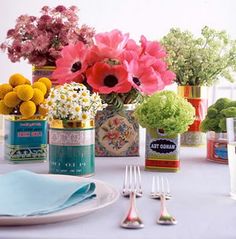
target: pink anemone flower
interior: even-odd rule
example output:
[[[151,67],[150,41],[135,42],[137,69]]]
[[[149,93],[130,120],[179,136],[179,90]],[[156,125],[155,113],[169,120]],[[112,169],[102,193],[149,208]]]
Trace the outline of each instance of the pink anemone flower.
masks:
[[[61,52],[61,58],[59,58],[56,62],[56,69],[53,73],[52,78],[58,80],[56,81],[60,84],[69,83],[69,82],[74,81],[81,82],[83,78],[83,77],[82,73],[86,70],[88,65],[87,64],[86,58],[87,52],[87,48],[85,44],[81,42],[79,42],[75,45],[69,45],[63,48]]]
[[[143,54],[148,54],[154,57],[158,58],[162,58],[166,56],[166,53],[164,49],[159,42],[155,41],[147,41],[147,39],[143,36],[141,36],[140,43],[141,41],[141,45],[143,49]]]
[[[129,76],[128,80],[132,85],[135,88],[146,95],[150,95],[157,91],[162,90],[166,85],[166,84],[161,77],[161,75],[156,72],[155,71],[152,67],[146,65],[141,62],[133,60],[128,64],[126,65],[129,72]]]
[[[104,94],[108,94],[113,92],[118,93],[126,93],[130,91],[132,86],[131,85],[128,80],[128,73],[123,65],[114,65],[112,66],[106,63],[98,62],[92,67],[87,71],[87,80],[88,84],[92,87],[94,91]]]
[[[129,33],[123,34],[118,30],[116,30],[116,29],[109,32],[101,33],[95,35],[95,45],[91,47],[91,52],[95,55],[100,58],[99,59],[109,58],[114,59],[114,58],[118,58],[123,51],[126,44],[129,38]]]

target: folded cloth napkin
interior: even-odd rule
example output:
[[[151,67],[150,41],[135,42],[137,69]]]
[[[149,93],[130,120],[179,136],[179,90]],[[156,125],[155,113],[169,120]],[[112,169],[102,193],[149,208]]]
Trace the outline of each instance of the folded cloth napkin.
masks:
[[[51,213],[71,206],[83,201],[83,200],[94,197],[95,183],[63,181],[54,179],[25,170],[20,170],[5,174],[0,176],[0,216],[26,216]]]

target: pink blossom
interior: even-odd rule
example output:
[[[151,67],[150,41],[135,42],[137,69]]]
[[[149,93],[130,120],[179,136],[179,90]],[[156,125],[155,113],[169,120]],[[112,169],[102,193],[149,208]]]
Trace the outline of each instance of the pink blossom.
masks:
[[[55,65],[56,60],[60,57],[59,50],[71,43],[75,44],[81,40],[84,44],[92,44],[93,40],[92,39],[94,35],[94,29],[84,25],[80,27],[77,7],[73,6],[67,8],[64,6],[60,5],[52,9],[51,7],[45,5],[41,10],[41,16],[30,16],[26,14],[21,15],[17,18],[15,27],[7,31],[6,41],[1,45],[1,49],[7,52],[9,59],[13,62],[19,61],[22,59],[26,59],[31,64],[35,65],[44,63],[47,65]],[[30,50],[30,46],[29,41],[36,48],[32,51]],[[15,41],[20,43],[19,45],[14,44]],[[24,50],[21,50],[21,44]]]
[[[164,49],[160,44],[159,42],[155,41],[147,41],[147,39],[143,36],[142,35],[140,40],[141,44],[141,45],[143,49],[143,54],[148,54],[154,57],[158,58],[162,58],[166,56],[166,53]]]

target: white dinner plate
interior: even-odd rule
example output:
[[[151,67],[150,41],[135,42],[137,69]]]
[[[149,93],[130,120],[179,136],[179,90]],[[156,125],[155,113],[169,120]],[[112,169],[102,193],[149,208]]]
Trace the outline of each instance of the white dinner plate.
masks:
[[[93,179],[78,177],[74,176],[56,175],[46,175],[46,174],[42,176],[48,177],[59,180],[67,181],[80,182],[94,182],[96,185],[95,194],[96,192],[96,197],[92,199],[83,202],[71,207],[64,209],[60,211],[48,214],[22,217],[8,216],[0,216],[0,226],[9,225],[23,225],[44,224],[51,223],[68,220],[76,218],[105,207],[113,203],[117,200],[119,196],[119,192],[112,186],[102,181],[97,180]]]

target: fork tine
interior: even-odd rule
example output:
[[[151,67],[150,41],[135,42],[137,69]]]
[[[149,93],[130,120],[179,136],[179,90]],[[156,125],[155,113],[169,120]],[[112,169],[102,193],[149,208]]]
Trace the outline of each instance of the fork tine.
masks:
[[[137,169],[138,173],[138,180],[139,186],[138,184],[139,188],[140,192],[142,189],[141,187],[142,183],[141,175],[140,168],[138,165],[137,167],[138,171]]]
[[[123,183],[123,194],[127,188],[127,184],[128,170],[128,166],[126,165],[125,169],[125,173]]]
[[[165,195],[165,192],[164,189],[165,191],[164,186],[164,180],[162,176],[161,179],[161,194]]]
[[[155,178],[156,180],[155,176],[153,176],[152,181],[152,185],[151,194],[153,194],[153,196],[156,191],[156,183],[154,182],[156,182]]]
[[[167,177],[166,180],[166,187],[167,185],[166,192],[168,194],[170,194],[170,190],[169,181]]]

